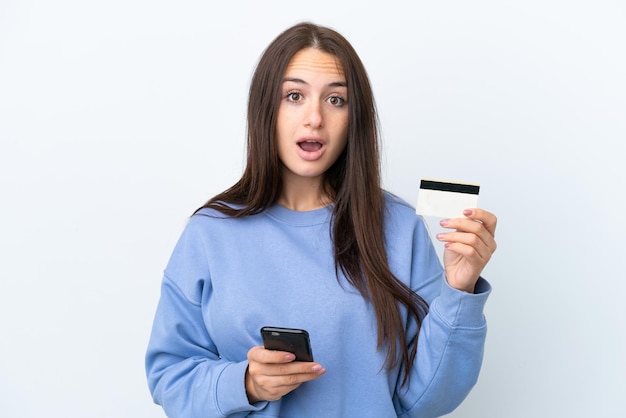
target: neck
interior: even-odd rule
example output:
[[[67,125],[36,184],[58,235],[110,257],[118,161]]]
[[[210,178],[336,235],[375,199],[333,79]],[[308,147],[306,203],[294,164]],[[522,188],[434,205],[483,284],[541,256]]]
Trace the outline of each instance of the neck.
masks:
[[[318,209],[327,206],[332,203],[332,199],[324,192],[320,178],[303,178],[301,177],[296,179],[284,178],[283,183],[282,192],[277,202],[280,205],[291,210],[298,211],[308,211]]]

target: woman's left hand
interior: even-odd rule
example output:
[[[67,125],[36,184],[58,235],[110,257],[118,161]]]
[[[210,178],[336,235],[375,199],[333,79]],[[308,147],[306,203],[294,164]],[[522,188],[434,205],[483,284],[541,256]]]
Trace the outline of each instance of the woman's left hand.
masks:
[[[445,228],[453,229],[456,231],[437,234],[436,238],[441,242],[445,242],[444,263],[447,281],[454,288],[474,294],[474,287],[483,269],[496,249],[497,245],[494,238],[497,221],[496,215],[481,209],[476,208],[464,210],[465,218],[454,218],[442,220],[439,224]]]

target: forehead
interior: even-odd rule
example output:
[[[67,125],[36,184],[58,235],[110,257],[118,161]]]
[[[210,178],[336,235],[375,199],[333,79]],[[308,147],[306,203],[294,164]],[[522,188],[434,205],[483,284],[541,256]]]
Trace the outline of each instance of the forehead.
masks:
[[[286,74],[307,73],[322,73],[326,75],[342,79],[344,78],[344,73],[342,64],[334,55],[314,48],[306,48],[299,51],[293,56],[286,69]]]

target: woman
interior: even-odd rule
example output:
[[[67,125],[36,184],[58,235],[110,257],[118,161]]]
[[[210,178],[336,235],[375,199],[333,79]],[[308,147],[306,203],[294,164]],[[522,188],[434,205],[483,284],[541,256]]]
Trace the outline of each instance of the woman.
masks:
[[[344,37],[330,29],[306,23],[287,29],[272,42],[261,57],[251,83],[248,108],[248,154],[244,175],[234,186],[211,199],[191,217],[165,269],[161,296],[146,357],[147,376],[154,399],[170,417],[436,417],[450,412],[464,399],[479,375],[486,330],[483,308],[491,287],[479,275],[495,249],[495,216],[479,208],[467,209],[465,218],[441,221],[451,231],[436,237],[445,244],[443,270],[421,218],[404,202],[380,188],[377,118],[371,87],[359,57]],[[259,329],[266,325],[308,329],[315,362],[294,361],[294,354],[263,349]]]

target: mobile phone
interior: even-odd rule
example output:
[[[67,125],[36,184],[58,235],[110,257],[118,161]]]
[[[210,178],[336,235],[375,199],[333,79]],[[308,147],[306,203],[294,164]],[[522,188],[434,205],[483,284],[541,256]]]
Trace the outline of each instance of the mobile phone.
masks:
[[[284,351],[293,353],[296,357],[295,361],[313,361],[312,351],[311,349],[309,335],[306,330],[300,329],[277,327],[273,327],[265,326],[260,330],[265,349]]]

